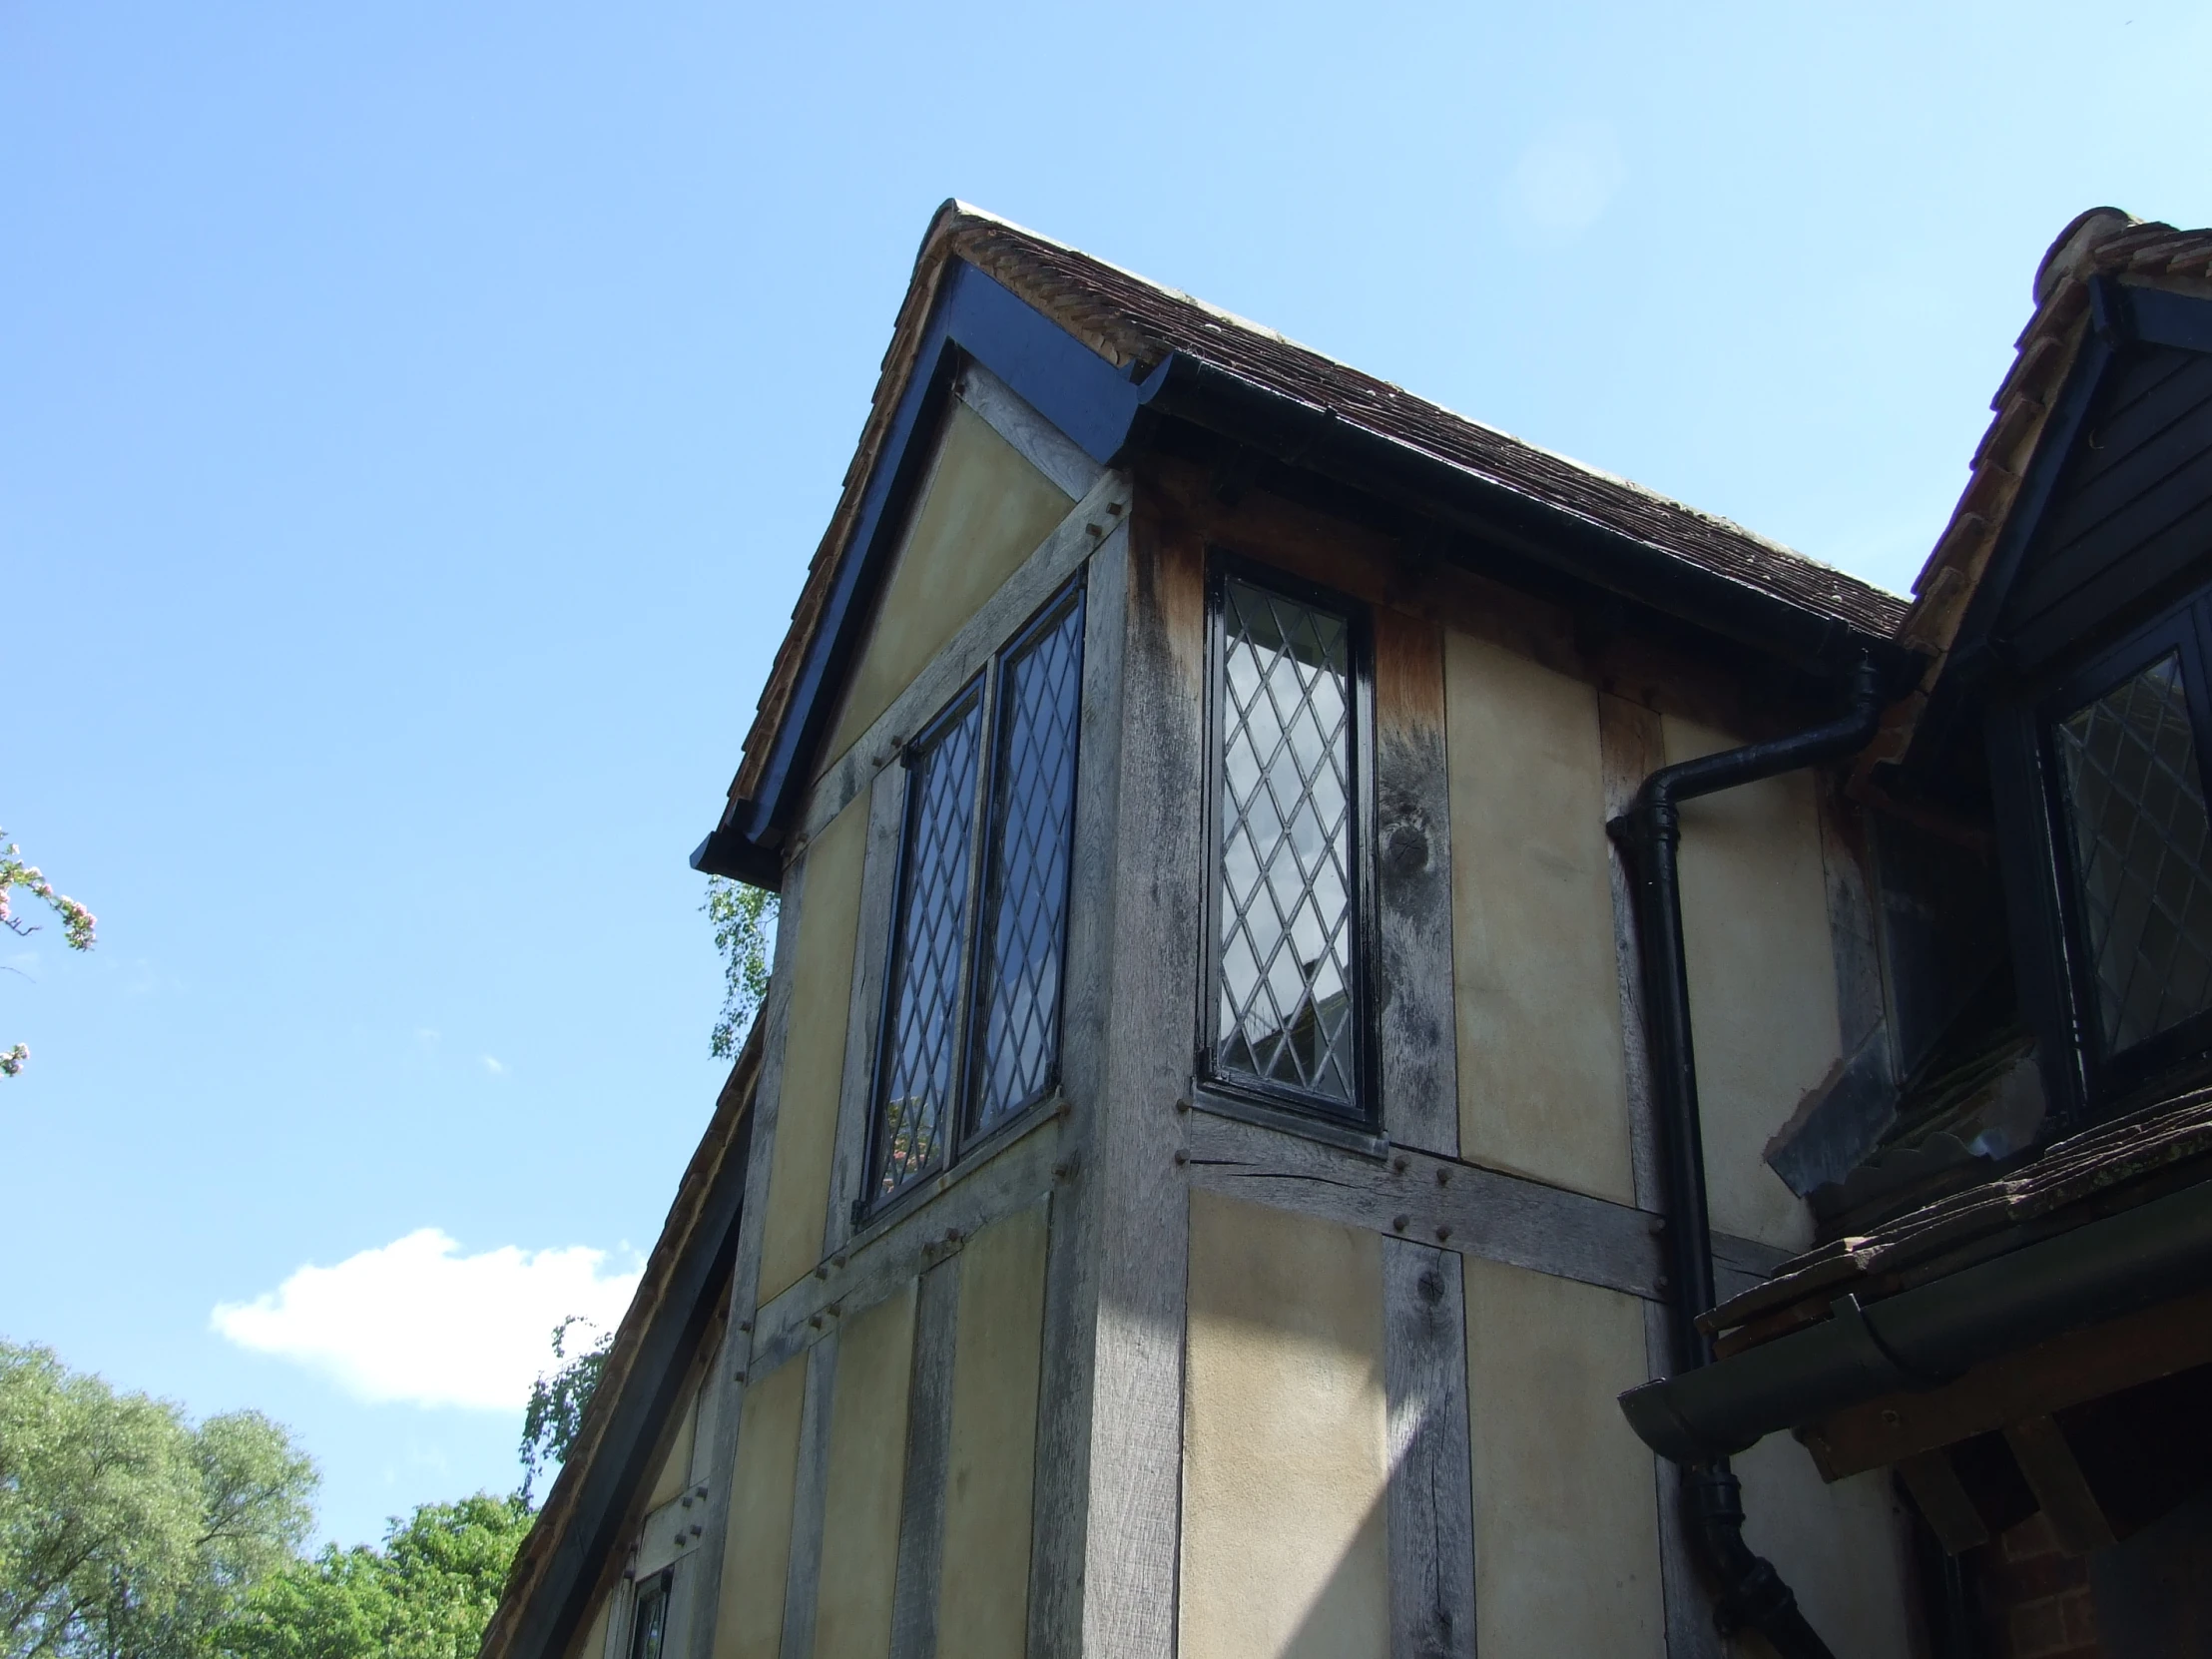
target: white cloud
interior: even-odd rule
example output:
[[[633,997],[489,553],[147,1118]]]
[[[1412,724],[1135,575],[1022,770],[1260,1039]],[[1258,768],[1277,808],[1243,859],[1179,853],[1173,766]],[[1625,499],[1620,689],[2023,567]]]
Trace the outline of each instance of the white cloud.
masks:
[[[211,1314],[211,1328],[242,1348],[281,1357],[323,1373],[363,1401],[510,1410],[524,1404],[533,1380],[551,1365],[549,1332],[563,1318],[578,1314],[604,1330],[613,1330],[632,1298],[640,1273],[607,1271],[607,1252],[579,1246],[530,1252],[510,1246],[467,1257],[441,1229],[426,1228],[328,1267],[302,1266],[276,1289],[249,1302],[221,1304]]]
[[[480,1056],[480,1063],[489,1074],[495,1076],[503,1076],[507,1074],[508,1068],[504,1063],[492,1056],[486,1054]]]
[[[1600,218],[1625,179],[1625,165],[1613,129],[1602,121],[1556,125],[1537,138],[1522,154],[1512,174],[1508,199],[1539,231],[1565,236],[1584,230]]]

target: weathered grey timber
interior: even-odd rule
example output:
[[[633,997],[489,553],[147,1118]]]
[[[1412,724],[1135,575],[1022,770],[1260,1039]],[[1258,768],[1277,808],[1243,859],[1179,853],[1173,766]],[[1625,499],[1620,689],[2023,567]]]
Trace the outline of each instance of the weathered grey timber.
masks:
[[[820,1338],[830,1325],[853,1317],[894,1294],[963,1245],[964,1240],[998,1217],[1033,1202],[1052,1189],[1063,1121],[1049,1108],[1031,1118],[1029,1132],[1003,1140],[992,1156],[923,1191],[918,1201],[860,1236],[840,1261],[832,1256],[757,1312],[753,1348],[755,1366],[763,1372],[773,1370]]]
[[[1462,1263],[1456,1253],[1392,1238],[1383,1241],[1384,1346],[1390,1467],[1387,1503],[1392,1659],[1472,1659],[1475,1649],[1472,1498]]]
[[[952,1401],[952,1382],[960,1276],[958,1261],[943,1261],[919,1278],[909,1400],[908,1432],[888,1659],[932,1659],[936,1648],[936,1621],[942,1552],[945,1487]]]
[[[980,361],[970,360],[961,371],[956,394],[1019,453],[1070,497],[1081,502],[1105,470]]]
[[[1103,541],[1087,576],[1083,686],[1064,991],[1061,1072],[1070,1113],[1062,1140],[1048,1234],[1035,1465],[1027,1646],[1032,1655],[1069,1659],[1081,1652],[1092,1402],[1091,1343],[1098,1284],[1093,1248],[1096,1209],[1087,1153],[1098,1137],[1097,1103],[1106,1084],[1117,862],[1114,838],[1119,820],[1130,536],[1120,527]]]
[[[877,1047],[897,883],[907,772],[903,766],[887,765],[876,774],[870,791],[861,892],[857,912],[856,943],[823,1253],[827,1259],[841,1251],[854,1233],[853,1207],[868,1177],[866,1160]]]
[[[830,1429],[838,1343],[833,1327],[809,1353],[795,1480],[793,1518],[782,1637],[782,1652],[802,1656],[812,1654],[820,1588]]]
[[[895,755],[899,747],[928,721],[988,660],[1078,569],[1129,511],[1130,489],[1126,473],[1106,472],[1051,533],[877,719],[820,779],[805,809],[804,830],[809,837],[820,832]]]
[[[1170,537],[1141,515],[1130,535],[1112,907],[1113,979],[1104,1000],[1109,1034],[1084,1182],[1090,1186],[1086,1249],[1098,1280],[1091,1352],[1092,1382],[1080,1652],[1129,1659],[1173,1659],[1180,1530],[1182,1372],[1188,1257],[1188,1192],[1177,1165],[1183,1119],[1174,1106],[1188,1086],[1192,1055],[1193,918],[1203,912],[1203,547],[1194,540]]]
[[[1375,724],[1376,863],[1379,901],[1377,1019],[1383,1130],[1389,1140],[1453,1158],[1460,1151],[1452,970],[1452,917],[1442,636],[1440,628],[1381,607],[1375,612],[1376,694]]]

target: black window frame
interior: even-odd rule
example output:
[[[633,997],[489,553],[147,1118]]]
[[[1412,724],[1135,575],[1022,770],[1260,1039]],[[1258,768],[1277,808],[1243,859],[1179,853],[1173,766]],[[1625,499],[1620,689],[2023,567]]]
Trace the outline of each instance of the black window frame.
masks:
[[[1205,583],[1206,651],[1204,884],[1202,960],[1195,1067],[1203,1094],[1259,1112],[1292,1128],[1373,1137],[1382,1131],[1382,1112],[1376,1001],[1380,911],[1378,869],[1373,618],[1370,606],[1353,596],[1221,547],[1208,549]],[[1220,1067],[1224,819],[1228,727],[1225,612],[1228,585],[1233,580],[1343,619],[1347,625],[1352,708],[1346,725],[1352,749],[1350,790],[1352,944],[1350,953],[1354,1099],[1349,1106],[1327,1095]]]
[[[2062,759],[2056,750],[2056,724],[2170,655],[2179,659],[2201,787],[2212,787],[2212,592],[2200,590],[2118,642],[2061,668],[2031,700],[2032,727],[2020,735],[2032,744],[2040,811],[2038,845],[2046,941],[2057,946],[2055,961],[2046,947],[2042,968],[2050,982],[2045,996],[2061,1015],[2060,1039],[2071,1045],[2079,1095],[2071,1117],[2091,1120],[2162,1074],[2212,1057],[2212,1010],[2202,1012],[2120,1050],[2107,1049],[2091,939],[2080,911],[2073,833]]]
[[[867,1097],[864,1165],[852,1212],[855,1225],[871,1220],[1008,1133],[1060,1093],[1065,1052],[1066,961],[1072,909],[1074,845],[1080,814],[1083,684],[1088,617],[1086,572],[1080,571],[1034,610],[901,749],[898,763],[905,771],[886,954]],[[984,937],[993,855],[1004,827],[1001,796],[1011,731],[1003,689],[1005,668],[1072,616],[1076,643],[1075,712],[1071,728],[1068,830],[1060,892],[1059,958],[1052,1013],[1052,1054],[1041,1083],[986,1125],[978,1124],[976,1080],[987,1035],[982,979],[989,940]],[[971,801],[960,946],[945,1121],[933,1155],[892,1188],[882,1190],[888,1124],[884,1097],[897,1034],[895,1024],[905,963],[905,919],[914,872],[911,854],[920,803],[916,771],[941,737],[973,710],[979,712],[979,757]]]
[[[634,1583],[629,1634],[624,1648],[629,1659],[664,1659],[668,1616],[673,1590],[674,1565]],[[658,1623],[652,1627],[648,1644],[648,1628],[645,1621],[649,1612],[658,1613]]]

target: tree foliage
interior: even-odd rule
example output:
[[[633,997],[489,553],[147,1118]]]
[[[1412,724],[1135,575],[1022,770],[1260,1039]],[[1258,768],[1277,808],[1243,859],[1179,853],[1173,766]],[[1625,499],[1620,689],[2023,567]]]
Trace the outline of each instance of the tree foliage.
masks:
[[[199,1659],[210,1652],[214,1632],[236,1615],[255,1584],[293,1558],[309,1527],[315,1471],[278,1425],[252,1411],[211,1417],[194,1426],[176,1405],[139,1393],[119,1393],[97,1377],[72,1373],[47,1349],[0,1343],[0,1659]]]
[[[85,905],[57,891],[38,867],[23,862],[18,845],[11,842],[0,848],[0,925],[23,936],[39,931],[38,925],[24,920],[12,911],[9,894],[18,886],[43,899],[62,919],[65,945],[75,950],[90,950],[96,941],[96,918]],[[0,1076],[14,1077],[20,1073],[29,1058],[28,1045],[19,1042],[0,1052]]]
[[[711,878],[706,901],[701,906],[713,924],[716,949],[725,960],[726,1000],[711,1034],[711,1054],[718,1059],[735,1056],[767,991],[780,901],[777,893],[718,875]]]
[[[532,1511],[520,1492],[503,1498],[481,1493],[454,1503],[420,1505],[407,1520],[393,1519],[381,1545],[333,1546],[273,1576],[254,1592],[241,1616],[221,1632],[217,1650],[227,1659],[474,1659],[513,1559],[532,1522]]]
[[[539,1473],[564,1461],[581,1425],[583,1413],[600,1380],[614,1334],[601,1332],[572,1356],[567,1352],[574,1327],[593,1329],[587,1321],[572,1315],[553,1329],[551,1343],[556,1369],[535,1380],[527,1403],[519,1453],[525,1473],[519,1496],[526,1503]]]

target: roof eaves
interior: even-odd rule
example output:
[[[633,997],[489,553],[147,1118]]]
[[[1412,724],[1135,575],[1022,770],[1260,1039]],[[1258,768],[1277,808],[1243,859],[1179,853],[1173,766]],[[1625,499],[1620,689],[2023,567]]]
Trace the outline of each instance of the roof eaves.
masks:
[[[2077,215],[2052,244],[2035,274],[2032,313],[2016,338],[2014,359],[1991,399],[1992,418],[1970,461],[1968,478],[1948,521],[1914,584],[1914,601],[1898,630],[1901,642],[1930,659],[1917,689],[1890,709],[1880,735],[1860,759],[1855,775],[1863,783],[1876,765],[1904,759],[1937,686],[1949,668],[1962,626],[2010,524],[2059,398],[2091,334],[2091,283],[2100,276],[2138,282],[2203,276],[2212,266],[2212,231],[2178,231],[2164,224],[2139,222],[2108,206]]]

